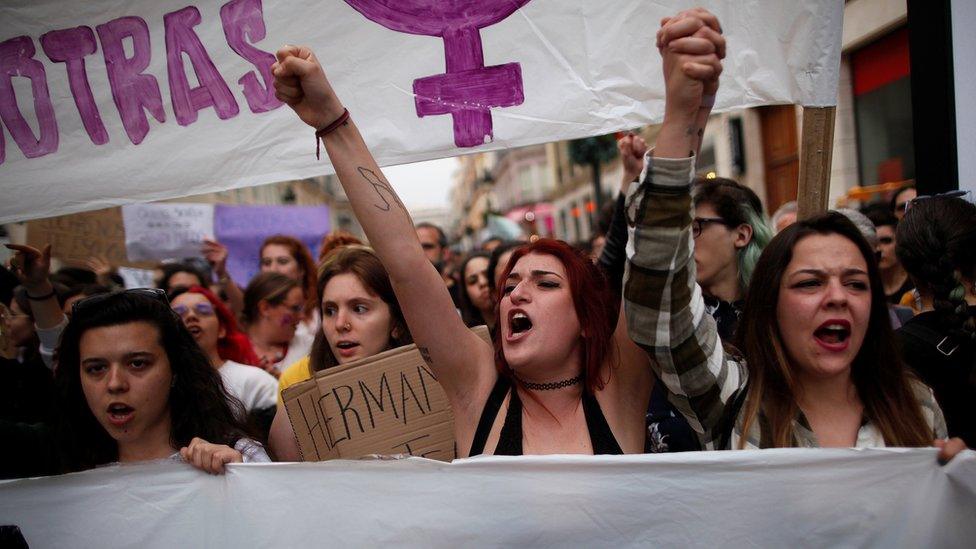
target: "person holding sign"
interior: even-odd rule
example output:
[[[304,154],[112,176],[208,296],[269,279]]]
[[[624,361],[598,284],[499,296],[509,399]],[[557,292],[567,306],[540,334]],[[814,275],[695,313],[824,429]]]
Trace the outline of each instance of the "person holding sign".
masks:
[[[300,461],[301,454],[280,395],[286,388],[312,378],[315,372],[369,357],[384,351],[412,343],[412,338],[402,314],[386,270],[371,248],[360,245],[347,245],[335,249],[322,259],[316,287],[317,295],[322,295],[321,306],[322,325],[314,340],[310,355],[289,366],[282,374],[279,381],[279,406],[271,427],[269,443],[277,459],[285,461]]]
[[[602,454],[641,453],[644,448],[644,416],[653,380],[647,357],[630,339],[622,320],[614,326],[610,293],[599,269],[586,257],[563,242],[543,239],[516,249],[503,272],[496,315],[497,332],[494,349],[467,328],[456,313],[448,290],[424,253],[405,208],[381,172],[350,116],[333,90],[314,54],[305,47],[287,46],[280,49],[273,69],[277,97],[288,104],[304,122],[317,130],[361,225],[387,270],[417,347],[438,378],[451,404],[459,458],[479,454]],[[699,71],[698,79],[716,79],[718,74],[718,56],[711,51],[711,72]],[[713,16],[713,33],[719,28]]]
[[[701,79],[687,78],[688,72],[714,73],[718,68],[714,54],[725,49],[720,36],[708,30],[710,13],[691,9],[663,22],[657,38],[663,57],[667,96],[665,119],[654,150],[645,156],[643,179],[628,203],[628,218],[634,228],[624,293],[630,334],[648,353],[658,378],[667,385],[670,397],[699,435],[705,449],[789,447],[822,447],[927,446],[945,437],[945,421],[930,389],[908,377],[896,353],[874,252],[854,225],[839,213],[833,212],[796,223],[775,237],[758,260],[738,331],[744,358],[723,350],[716,324],[707,313],[695,272],[691,185],[693,178],[699,113],[705,91]],[[941,459],[948,459],[963,448],[961,440],[939,441]]]
[[[315,290],[316,266],[308,249],[299,239],[286,235],[274,235],[265,239],[260,248],[260,273],[278,273],[293,280],[302,288],[305,300],[303,318],[298,324],[288,345],[294,352],[291,358],[304,355],[310,347],[319,326],[320,319],[316,310],[318,300]],[[229,253],[227,247],[213,239],[205,239],[202,248],[203,255],[211,265],[217,278],[217,284],[226,296],[228,304],[235,314],[245,314],[245,294],[231,277],[227,265]],[[282,369],[291,363],[286,361],[281,364]],[[270,372],[277,376],[281,368]]]

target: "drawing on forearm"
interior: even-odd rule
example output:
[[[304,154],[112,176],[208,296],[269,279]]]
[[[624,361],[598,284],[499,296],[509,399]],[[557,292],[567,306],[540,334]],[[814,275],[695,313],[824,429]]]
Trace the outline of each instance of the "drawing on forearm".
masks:
[[[389,212],[391,208],[391,203],[387,196],[387,194],[402,211],[407,212],[405,207],[390,186],[388,182],[384,181],[381,177],[371,170],[363,167],[358,167],[357,169],[364,179],[372,186],[378,197],[382,201],[382,205],[374,202],[374,206],[382,211]]]
[[[428,366],[432,366],[432,359],[428,348],[422,346],[418,346],[418,349],[423,359],[427,364]]]

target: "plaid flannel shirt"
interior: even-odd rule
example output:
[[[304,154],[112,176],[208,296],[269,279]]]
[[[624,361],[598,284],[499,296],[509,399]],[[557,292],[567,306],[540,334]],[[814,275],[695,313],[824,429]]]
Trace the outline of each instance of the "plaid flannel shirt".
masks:
[[[738,448],[740,439],[746,437],[745,448],[769,447],[768,426],[762,413],[746,435],[741,432],[741,418],[728,417],[735,413],[741,415],[743,406],[733,406],[733,402],[742,402],[748,381],[748,372],[745,361],[727,354],[722,346],[714,319],[707,313],[701,289],[697,284],[693,253],[691,184],[694,176],[694,157],[683,159],[654,158],[649,150],[639,186],[633,186],[627,204],[629,233],[624,303],[630,337],[649,354],[656,375],[667,387],[671,401],[698,434],[704,449]],[[945,438],[945,421],[930,389],[917,382],[914,389],[934,438]],[[817,439],[801,412],[793,421],[794,442],[798,447],[818,447]],[[866,419],[858,432],[856,447],[885,446],[880,430]]]

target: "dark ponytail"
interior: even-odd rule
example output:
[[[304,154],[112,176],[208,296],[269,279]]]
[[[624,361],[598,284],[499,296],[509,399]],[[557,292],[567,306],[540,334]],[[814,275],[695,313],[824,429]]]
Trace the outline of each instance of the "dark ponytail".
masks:
[[[944,197],[934,197],[914,202],[898,226],[896,254],[918,289],[932,295],[934,308],[938,315],[941,329],[961,343],[976,342],[976,320],[970,312],[965,298],[967,291],[966,284],[973,284],[976,277],[976,206],[958,198]]]

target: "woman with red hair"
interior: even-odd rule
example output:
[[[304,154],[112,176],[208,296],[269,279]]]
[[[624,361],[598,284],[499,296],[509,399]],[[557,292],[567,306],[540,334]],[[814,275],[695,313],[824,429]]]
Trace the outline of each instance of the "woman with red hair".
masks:
[[[505,268],[499,285],[494,348],[464,326],[441,277],[424,253],[406,209],[378,167],[355,126],[329,84],[320,64],[306,47],[285,47],[277,52],[279,62],[273,67],[277,97],[291,106],[302,120],[317,130],[367,238],[387,270],[414,341],[444,389],[453,411],[458,457],[480,454],[602,454],[641,453],[645,447],[644,418],[653,380],[647,356],[629,339],[624,322],[616,322],[615,308],[603,277],[591,261],[562,242],[544,239],[516,250]]]
[[[231,311],[210,291],[199,286],[192,286],[188,288],[178,288],[169,294],[171,307],[180,316],[190,333],[210,360],[211,364],[218,372],[228,393],[242,402],[247,413],[257,410],[266,410],[276,406],[277,380],[271,375],[255,366],[259,361],[246,335],[240,331]]]

